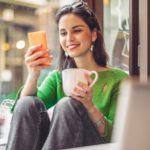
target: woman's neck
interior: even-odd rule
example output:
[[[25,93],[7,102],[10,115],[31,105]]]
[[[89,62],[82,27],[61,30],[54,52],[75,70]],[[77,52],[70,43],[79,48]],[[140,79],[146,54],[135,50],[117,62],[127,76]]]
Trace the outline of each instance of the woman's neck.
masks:
[[[98,72],[104,69],[106,69],[106,67],[101,67],[98,65],[96,63],[93,57],[93,55],[89,54],[91,55],[86,55],[86,57],[84,56],[85,57],[80,57],[74,58],[75,62],[77,66],[77,68],[81,68],[89,70],[94,70]]]

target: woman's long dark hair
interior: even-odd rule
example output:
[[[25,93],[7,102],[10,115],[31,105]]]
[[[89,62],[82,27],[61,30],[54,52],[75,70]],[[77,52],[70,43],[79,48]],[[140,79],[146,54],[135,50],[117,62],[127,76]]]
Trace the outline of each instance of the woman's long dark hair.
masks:
[[[66,5],[59,10],[56,15],[56,22],[58,26],[60,19],[63,15],[69,14],[73,14],[79,17],[87,24],[91,31],[93,31],[95,28],[97,31],[97,38],[94,44],[93,55],[94,59],[97,64],[97,65],[105,67],[106,66],[107,66],[108,59],[108,55],[105,49],[103,36],[102,33],[100,26],[97,19],[95,15],[92,11],[87,5],[88,4],[82,4],[84,5],[77,7],[79,6],[74,6],[74,4],[70,5]],[[61,71],[67,68],[76,68],[76,65],[74,59],[68,56],[66,58],[65,53],[61,46],[59,61],[59,70]]]

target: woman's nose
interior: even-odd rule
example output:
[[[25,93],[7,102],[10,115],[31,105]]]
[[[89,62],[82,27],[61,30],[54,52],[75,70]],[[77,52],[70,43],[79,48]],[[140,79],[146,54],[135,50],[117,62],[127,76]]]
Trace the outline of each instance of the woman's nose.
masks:
[[[69,41],[73,41],[74,39],[74,37],[72,33],[68,33],[67,38],[68,43]]]

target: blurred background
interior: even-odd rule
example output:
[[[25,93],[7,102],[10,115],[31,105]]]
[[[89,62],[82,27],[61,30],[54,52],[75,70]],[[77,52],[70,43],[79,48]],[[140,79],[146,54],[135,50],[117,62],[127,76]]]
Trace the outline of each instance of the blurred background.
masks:
[[[57,64],[57,54],[59,47],[57,35],[55,22],[54,17],[55,17],[55,13],[62,3],[57,0],[50,1],[42,0],[3,0],[5,1],[0,0],[0,100],[7,98],[14,99],[17,91],[19,87],[23,84],[26,78],[27,73],[24,64],[24,55],[28,47],[27,33],[34,31],[42,30],[46,31],[48,39],[48,43],[52,53],[53,53],[55,59],[54,60],[53,68],[55,68]],[[48,72],[45,69],[44,72]]]
[[[46,31],[48,40],[48,44],[52,54],[54,55],[53,65],[51,69],[57,68],[58,54],[59,48],[58,35],[56,26],[55,21],[55,14],[58,9],[63,5],[71,3],[78,0],[0,0],[0,101],[7,98],[11,99],[15,99],[16,94],[17,90],[21,87],[26,79],[27,73],[26,68],[24,64],[24,55],[28,47],[27,33],[34,31],[42,30]],[[109,52],[110,58],[109,64],[113,66],[118,67],[123,69],[127,72],[129,72],[129,0],[104,0],[100,3],[96,0],[99,4],[98,8],[94,8],[92,0],[85,0],[89,5],[96,12],[104,33],[106,48]],[[47,69],[43,70],[43,71],[39,81],[39,85],[46,74],[51,70]],[[101,13],[103,9],[103,17]]]

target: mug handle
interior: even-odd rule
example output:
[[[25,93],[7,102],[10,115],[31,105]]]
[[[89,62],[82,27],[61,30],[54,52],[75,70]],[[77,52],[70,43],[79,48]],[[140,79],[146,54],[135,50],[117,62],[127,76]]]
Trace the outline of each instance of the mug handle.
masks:
[[[95,71],[90,71],[89,75],[90,75],[94,74],[95,76],[94,80],[93,81],[89,86],[90,87],[92,87],[96,82],[98,78],[98,73]]]

